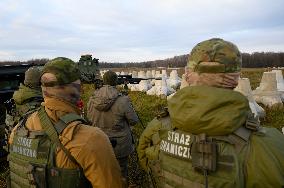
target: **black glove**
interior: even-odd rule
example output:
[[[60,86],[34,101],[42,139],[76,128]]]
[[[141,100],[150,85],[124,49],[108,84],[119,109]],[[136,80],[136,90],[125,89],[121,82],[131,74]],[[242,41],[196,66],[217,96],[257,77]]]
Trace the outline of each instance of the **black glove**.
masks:
[[[113,148],[115,148],[117,144],[117,140],[112,138],[109,138],[110,141]]]

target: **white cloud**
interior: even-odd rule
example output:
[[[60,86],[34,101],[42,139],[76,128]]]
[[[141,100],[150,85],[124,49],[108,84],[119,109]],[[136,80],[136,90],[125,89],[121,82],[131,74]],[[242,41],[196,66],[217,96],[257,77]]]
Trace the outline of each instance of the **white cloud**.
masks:
[[[252,52],[256,50],[269,51],[284,51],[284,33],[284,2],[280,0],[269,1],[265,0],[220,0],[216,1],[208,0],[118,0],[105,1],[101,0],[20,0],[16,1],[10,0],[0,0],[0,51],[6,51],[13,52],[11,58],[18,60],[24,60],[35,57],[46,57],[67,56],[77,61],[81,53],[92,53],[103,61],[138,61],[160,59],[188,53],[197,42],[213,37],[223,37],[236,43],[242,51]],[[0,60],[4,60],[8,57],[0,54]]]
[[[14,55],[13,52],[9,51],[8,51],[0,51],[0,57],[3,57],[3,59],[10,60],[10,57],[12,60]]]

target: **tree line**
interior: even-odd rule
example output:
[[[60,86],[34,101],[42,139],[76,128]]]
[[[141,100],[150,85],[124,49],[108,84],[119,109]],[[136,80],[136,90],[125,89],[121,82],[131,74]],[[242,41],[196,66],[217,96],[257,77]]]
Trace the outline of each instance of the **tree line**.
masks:
[[[284,67],[284,52],[275,53],[273,52],[256,52],[251,54],[247,53],[242,53],[242,57],[243,67],[248,68],[253,68],[272,67]]]
[[[49,59],[43,58],[41,59],[33,59],[26,61],[0,61],[0,65],[2,66],[7,65],[19,65],[24,64],[39,65],[43,65],[49,61]]]
[[[251,54],[247,53],[242,53],[242,67],[247,68],[254,68],[275,67],[284,67],[284,52],[277,52],[279,53],[271,52],[255,52]],[[100,67],[105,68],[115,68],[136,67],[144,68],[163,67],[185,67],[187,63],[188,59],[188,54],[184,54],[186,55],[174,56],[173,58],[169,58],[162,60],[147,61],[143,62],[115,63],[100,62]]]
[[[245,68],[253,68],[274,67],[284,67],[284,52],[277,52],[279,53],[271,52],[255,52],[250,54],[248,53],[242,53],[242,66]],[[143,68],[166,67],[182,67],[186,66],[188,58],[188,54],[184,54],[186,55],[173,56],[175,57],[165,59],[163,60],[158,60],[141,62],[113,63],[104,62],[100,62],[100,67],[103,68],[119,68],[134,67]],[[23,62],[17,61],[4,61],[0,62],[0,65],[10,64],[11,65],[16,65],[25,63],[28,64],[42,65],[49,61],[47,60],[49,59],[34,59],[27,61]]]

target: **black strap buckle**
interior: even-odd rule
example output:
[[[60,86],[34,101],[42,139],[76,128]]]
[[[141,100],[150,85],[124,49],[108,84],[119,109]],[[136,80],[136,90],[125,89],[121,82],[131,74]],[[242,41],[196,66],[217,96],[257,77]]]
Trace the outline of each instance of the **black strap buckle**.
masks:
[[[246,128],[252,131],[258,131],[260,127],[259,122],[260,121],[253,120],[253,121],[249,119],[247,119],[245,125]]]

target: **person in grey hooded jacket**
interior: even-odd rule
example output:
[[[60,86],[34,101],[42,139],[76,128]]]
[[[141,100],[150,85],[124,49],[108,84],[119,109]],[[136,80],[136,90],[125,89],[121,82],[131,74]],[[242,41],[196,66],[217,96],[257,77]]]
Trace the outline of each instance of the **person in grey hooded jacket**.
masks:
[[[134,146],[132,138],[130,126],[135,125],[138,121],[138,117],[136,113],[131,104],[129,97],[121,94],[116,88],[117,82],[117,76],[115,72],[109,71],[104,74],[103,79],[104,85],[100,89],[96,90],[89,100],[87,106],[87,118],[91,121],[93,126],[101,128],[109,137],[114,149],[114,152],[119,163],[121,168],[122,175],[127,179],[128,172],[127,167],[128,161],[128,157],[134,150]]]

